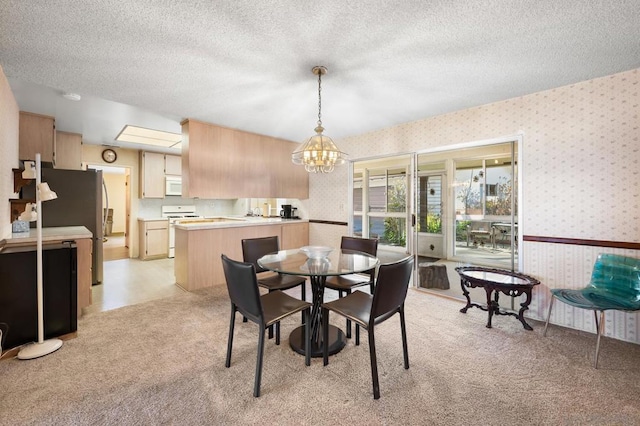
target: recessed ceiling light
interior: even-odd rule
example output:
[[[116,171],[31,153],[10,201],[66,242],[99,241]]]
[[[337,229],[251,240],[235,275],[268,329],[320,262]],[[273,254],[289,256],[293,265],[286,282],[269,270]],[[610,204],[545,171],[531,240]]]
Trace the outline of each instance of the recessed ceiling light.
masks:
[[[77,101],[81,100],[81,95],[80,95],[76,93],[67,92],[63,94],[63,97],[68,100]]]
[[[149,129],[130,125],[126,125],[115,139],[121,142],[126,142],[170,148],[181,142],[182,138],[182,134]]]

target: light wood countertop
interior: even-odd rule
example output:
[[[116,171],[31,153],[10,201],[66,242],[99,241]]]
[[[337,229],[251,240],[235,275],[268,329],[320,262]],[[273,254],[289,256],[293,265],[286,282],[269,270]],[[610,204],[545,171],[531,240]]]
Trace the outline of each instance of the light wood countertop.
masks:
[[[308,220],[296,219],[283,219],[279,217],[275,218],[251,217],[224,217],[219,217],[190,219],[186,219],[182,223],[178,222],[175,225],[175,229],[190,231],[209,229],[213,229],[256,226],[267,225],[283,225],[301,223],[308,223]]]

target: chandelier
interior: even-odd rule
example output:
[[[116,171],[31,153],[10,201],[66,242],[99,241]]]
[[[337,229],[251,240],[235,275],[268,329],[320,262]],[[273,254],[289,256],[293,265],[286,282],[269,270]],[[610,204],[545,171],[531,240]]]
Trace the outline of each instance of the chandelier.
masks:
[[[318,116],[317,127],[313,130],[317,133],[308,139],[308,140],[292,153],[292,162],[297,165],[304,165],[307,172],[322,173],[329,173],[334,170],[334,166],[344,164],[347,158],[347,154],[340,151],[331,138],[323,134],[324,128],[322,127],[321,114],[321,76],[327,73],[327,68],[323,66],[317,66],[312,69],[313,73],[318,76]]]

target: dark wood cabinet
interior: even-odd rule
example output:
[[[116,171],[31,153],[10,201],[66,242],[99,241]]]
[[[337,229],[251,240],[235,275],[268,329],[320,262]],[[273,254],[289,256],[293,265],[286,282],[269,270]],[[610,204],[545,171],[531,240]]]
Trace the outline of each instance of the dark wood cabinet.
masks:
[[[5,248],[0,254],[0,322],[8,325],[7,334],[2,349],[9,349],[38,340],[36,246],[26,246]],[[46,244],[43,247],[43,291],[44,335],[45,339],[61,336],[77,331],[77,250],[74,242]]]

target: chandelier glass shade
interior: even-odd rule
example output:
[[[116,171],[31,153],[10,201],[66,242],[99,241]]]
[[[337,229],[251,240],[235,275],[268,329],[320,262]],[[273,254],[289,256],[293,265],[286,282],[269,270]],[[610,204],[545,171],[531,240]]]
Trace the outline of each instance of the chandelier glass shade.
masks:
[[[321,114],[321,76],[327,72],[326,68],[321,66],[317,66],[312,69],[314,74],[318,76],[318,96],[319,100],[318,105],[319,109],[317,127],[314,129],[316,134],[312,136],[303,144],[292,153],[292,162],[297,165],[304,165],[307,172],[322,173],[329,173],[333,171],[335,166],[344,164],[347,158],[347,154],[339,150],[331,138],[323,134],[324,128],[322,127]]]

